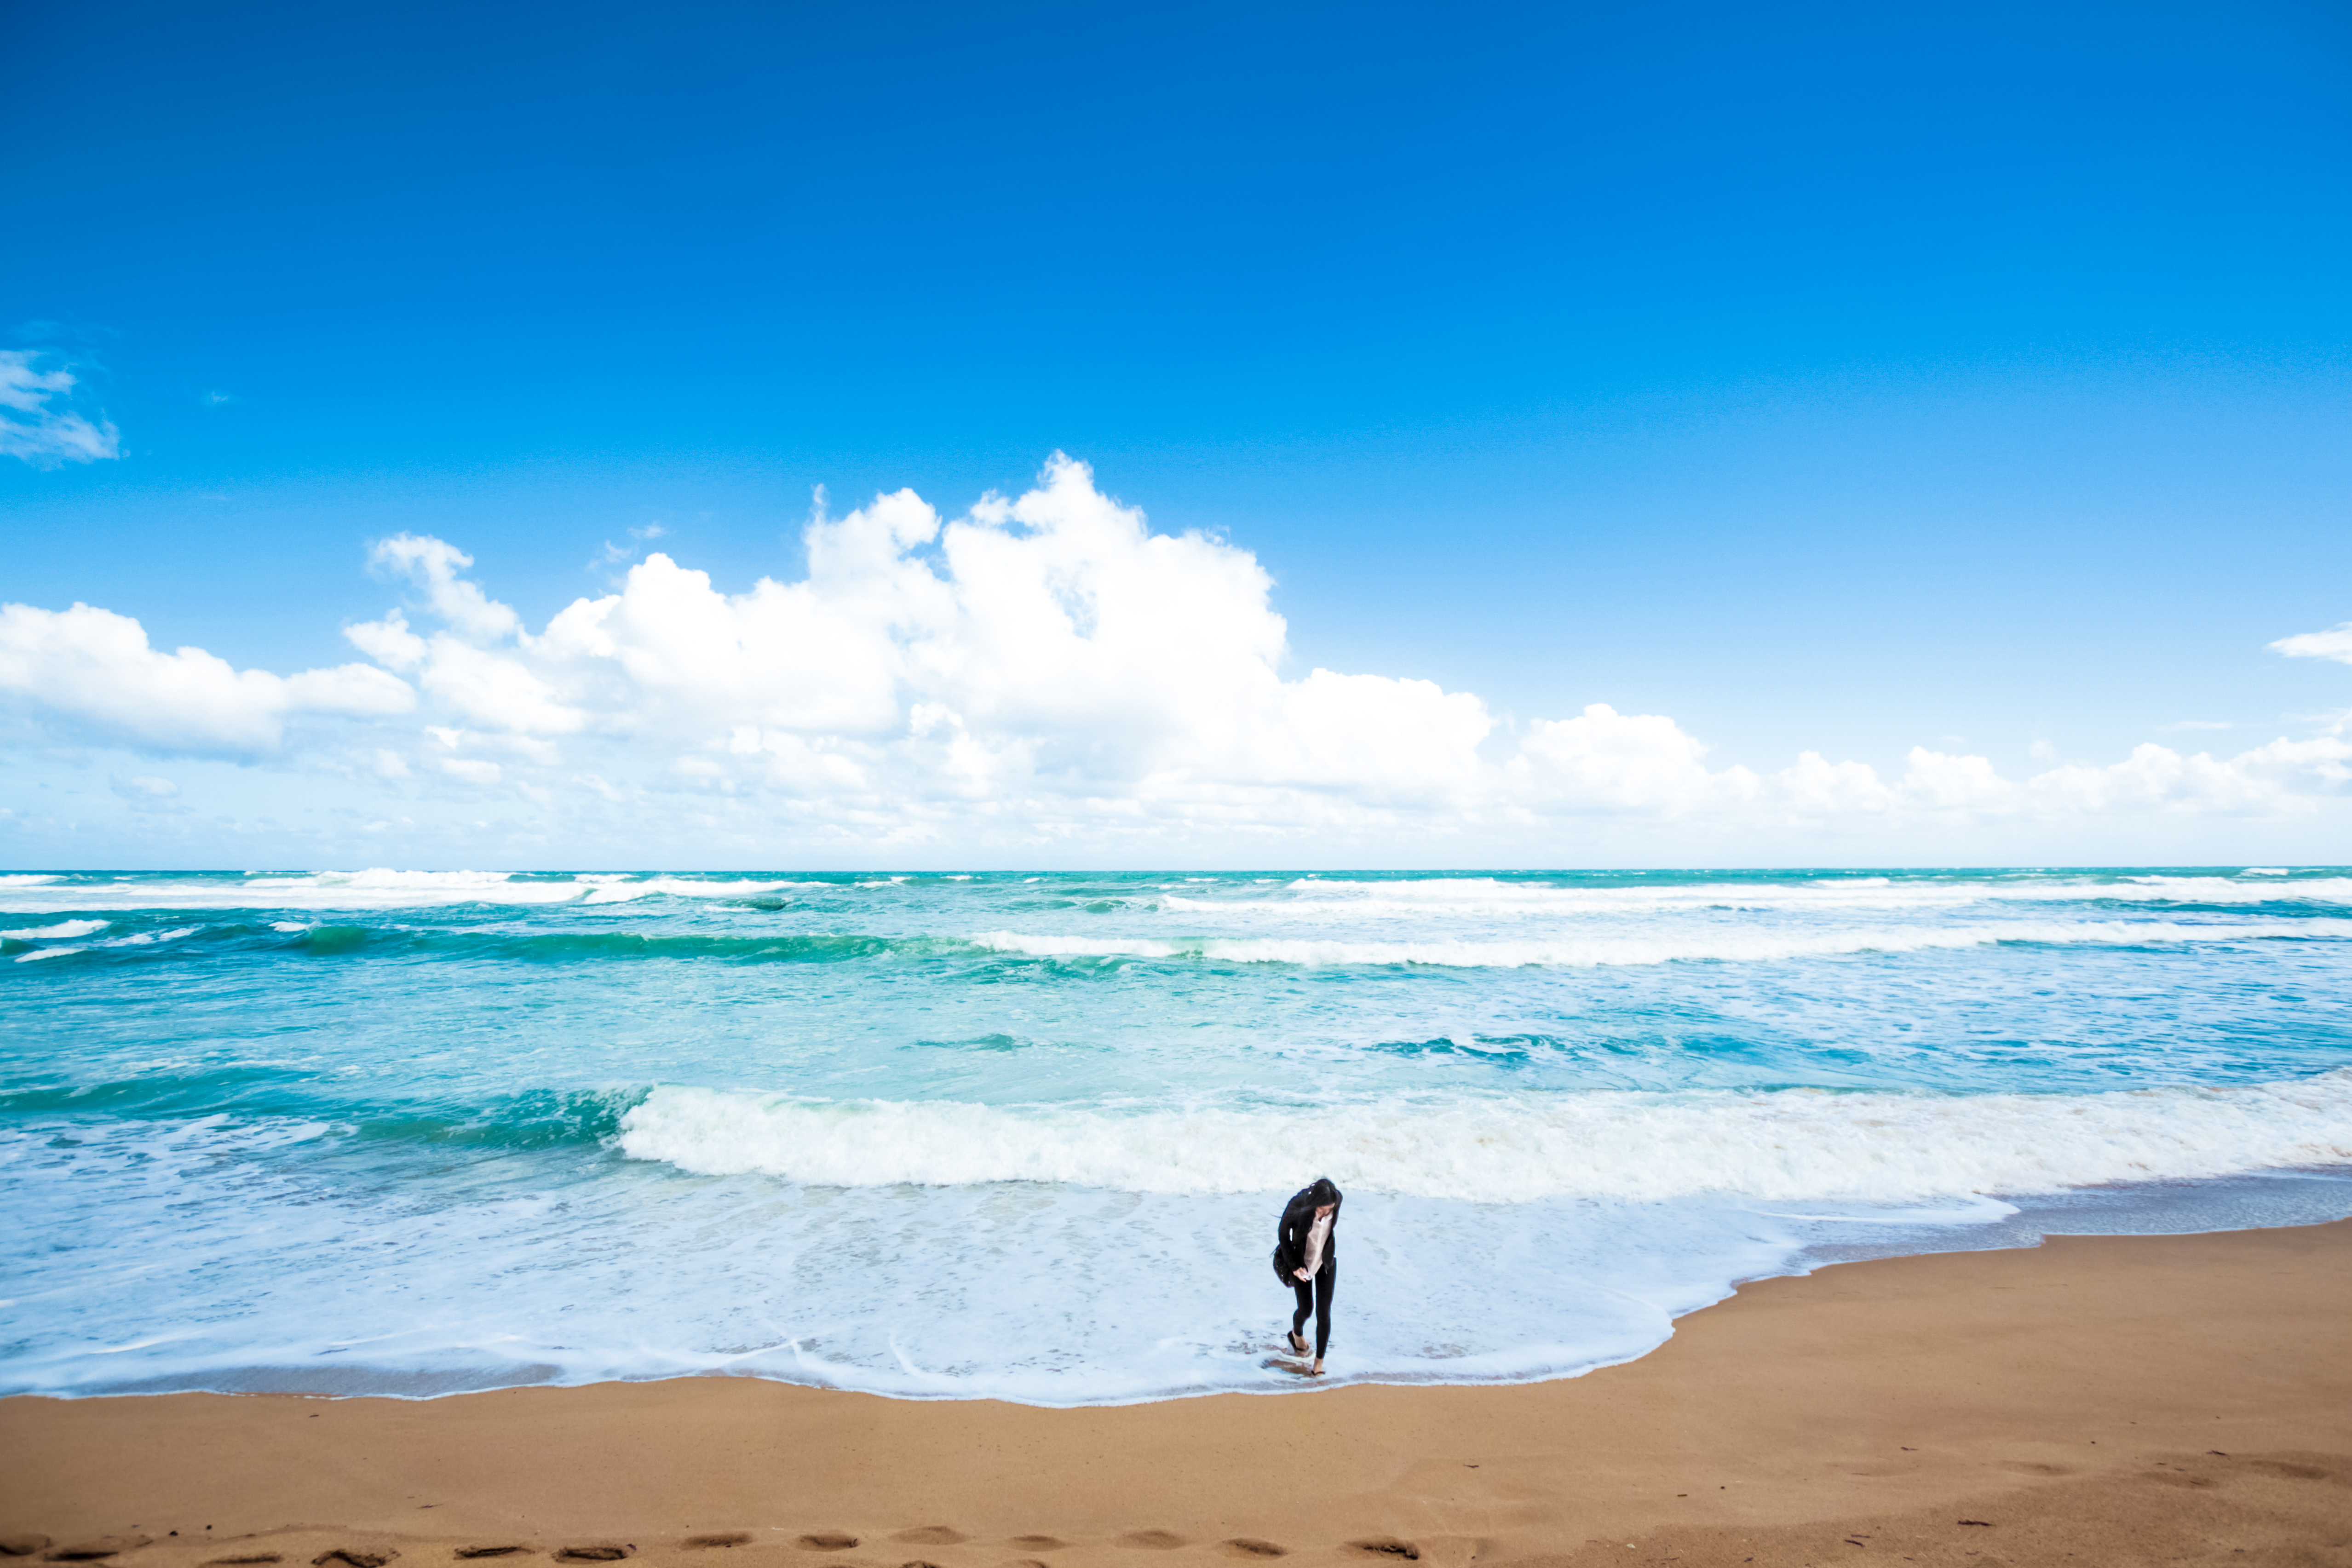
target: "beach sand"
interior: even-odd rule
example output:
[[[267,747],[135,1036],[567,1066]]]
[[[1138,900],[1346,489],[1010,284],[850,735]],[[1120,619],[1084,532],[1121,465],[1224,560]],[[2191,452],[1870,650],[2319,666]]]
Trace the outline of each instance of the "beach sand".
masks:
[[[1927,1564],[2341,1563],[2352,1568],[2352,1222],[2319,1227],[2182,1237],[2057,1239],[2039,1249],[1875,1260],[1759,1283],[1680,1322],[1672,1342],[1641,1361],[1563,1382],[1501,1387],[1338,1387],[1291,1397],[1225,1396],[1109,1409],[1045,1410],[986,1402],[910,1402],[728,1378],[502,1391],[422,1402],[205,1396],[0,1402],[0,1535],[47,1534],[66,1547],[104,1536],[152,1538],[113,1559],[130,1568],[313,1562],[340,1550],[358,1568],[397,1552],[401,1568],[452,1563],[462,1548],[521,1548],[481,1562],[542,1563],[569,1547],[611,1550],[676,1568],[1180,1568],[1286,1555],[1297,1564],[1579,1563],[1793,1565],[1882,1560]],[[1343,1314],[1333,1361],[1346,1366]]]

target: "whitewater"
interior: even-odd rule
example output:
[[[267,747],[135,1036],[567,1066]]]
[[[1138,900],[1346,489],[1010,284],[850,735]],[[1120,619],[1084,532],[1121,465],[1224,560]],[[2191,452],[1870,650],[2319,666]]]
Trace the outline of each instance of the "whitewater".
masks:
[[[201,1389],[433,1396],[485,1387],[704,1374],[753,1375],[890,1395],[1081,1405],[1299,1386],[1277,1361],[1289,1301],[1266,1264],[1281,1200],[1318,1174],[1347,1189],[1332,1380],[1464,1383],[1562,1377],[1643,1354],[1740,1281],[1897,1252],[2033,1245],[2043,1235],[2301,1224],[2352,1215],[2352,872],[2271,867],[2036,871],[1508,873],[44,873],[0,874],[0,1200],[13,1246],[0,1289],[0,1392],[73,1396]]]

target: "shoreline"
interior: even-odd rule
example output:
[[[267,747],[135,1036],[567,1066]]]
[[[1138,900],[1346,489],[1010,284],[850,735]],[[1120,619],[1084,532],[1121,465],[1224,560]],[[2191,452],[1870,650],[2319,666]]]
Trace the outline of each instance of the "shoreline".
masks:
[[[1793,1243],[1775,1265],[1708,1283],[1718,1293],[1694,1304],[1664,1305],[1659,1336],[1637,1350],[1568,1361],[1482,1375],[1448,1372],[1355,1371],[1341,1361],[1327,1386],[1508,1388],[1577,1378],[1652,1356],[1692,1313],[1712,1310],[1765,1280],[1802,1277],[1856,1262],[1951,1253],[2036,1249],[2058,1238],[2158,1237],[2314,1227],[2352,1218],[2352,1171],[2339,1166],[2315,1166],[2147,1181],[2048,1194],[1994,1194],[2000,1217],[1914,1222],[1903,1239],[1844,1240],[1819,1231],[1812,1242]],[[513,1381],[491,1370],[333,1366],[322,1357],[303,1364],[264,1363],[211,1374],[161,1375],[73,1388],[21,1387],[0,1396],[71,1400],[161,1397],[180,1395],[428,1401],[525,1389],[577,1389],[724,1376],[920,1403],[999,1402],[1045,1409],[1110,1408],[1229,1396],[1284,1396],[1297,1391],[1295,1378],[1270,1372],[1268,1381],[1171,1384],[1147,1390],[1065,1400],[953,1387],[831,1381],[713,1364],[679,1366],[652,1375],[628,1370],[575,1378],[551,1363],[520,1367],[552,1375]],[[1900,1211],[1875,1219],[1867,1228],[1894,1229],[1906,1224]],[[1627,1299],[1653,1300],[1636,1289]]]
[[[1136,1405],[1050,1408],[978,1400],[904,1400],[733,1377],[506,1389],[421,1400],[198,1394],[0,1400],[10,1478],[0,1491],[0,1533],[154,1538],[112,1559],[129,1568],[187,1568],[237,1553],[295,1564],[338,1549],[440,1564],[459,1546],[614,1545],[661,1563],[755,1555],[732,1568],[998,1568],[1012,1562],[1069,1568],[1272,1555],[1360,1565],[1404,1556],[1448,1564],[1553,1560],[1796,1563],[1901,1545],[1917,1563],[2230,1561],[2352,1562],[2352,1220],[2303,1228],[2135,1237],[2053,1237],[2037,1249],[1904,1255],[1762,1279],[1676,1322],[1674,1336],[1648,1355],[1569,1379],[1481,1385],[1351,1385],[1274,1399],[1229,1393]],[[740,1534],[740,1543],[688,1545],[689,1538]]]

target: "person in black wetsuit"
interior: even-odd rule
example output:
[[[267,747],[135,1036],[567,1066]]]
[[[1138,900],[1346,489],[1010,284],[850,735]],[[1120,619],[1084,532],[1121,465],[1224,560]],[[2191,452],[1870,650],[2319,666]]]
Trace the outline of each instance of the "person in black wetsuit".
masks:
[[[1328,1178],[1319,1178],[1289,1199],[1279,1222],[1274,1260],[1276,1274],[1295,1291],[1297,1306],[1287,1341],[1295,1351],[1304,1355],[1309,1348],[1301,1332],[1310,1312],[1315,1315],[1317,1331],[1309,1375],[1323,1375],[1336,1278],[1336,1224],[1343,1196]]]

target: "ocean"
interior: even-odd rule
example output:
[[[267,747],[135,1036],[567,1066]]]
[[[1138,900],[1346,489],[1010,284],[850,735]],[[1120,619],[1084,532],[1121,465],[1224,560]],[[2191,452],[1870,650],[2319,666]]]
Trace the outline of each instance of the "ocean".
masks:
[[[1073,1405],[1305,1387],[1279,1358],[1291,1301],[1268,1263],[1282,1201],[1318,1175],[1345,1188],[1329,1383],[1534,1381],[1638,1357],[1740,1281],[1888,1253],[2032,1245],[2042,1235],[2301,1224],[2352,1215],[2352,871],[2224,870],[898,875],[403,873],[22,874],[0,877],[0,1392],[88,1395],[207,1389],[400,1395],[698,1374],[748,1375],[898,1396]]]

